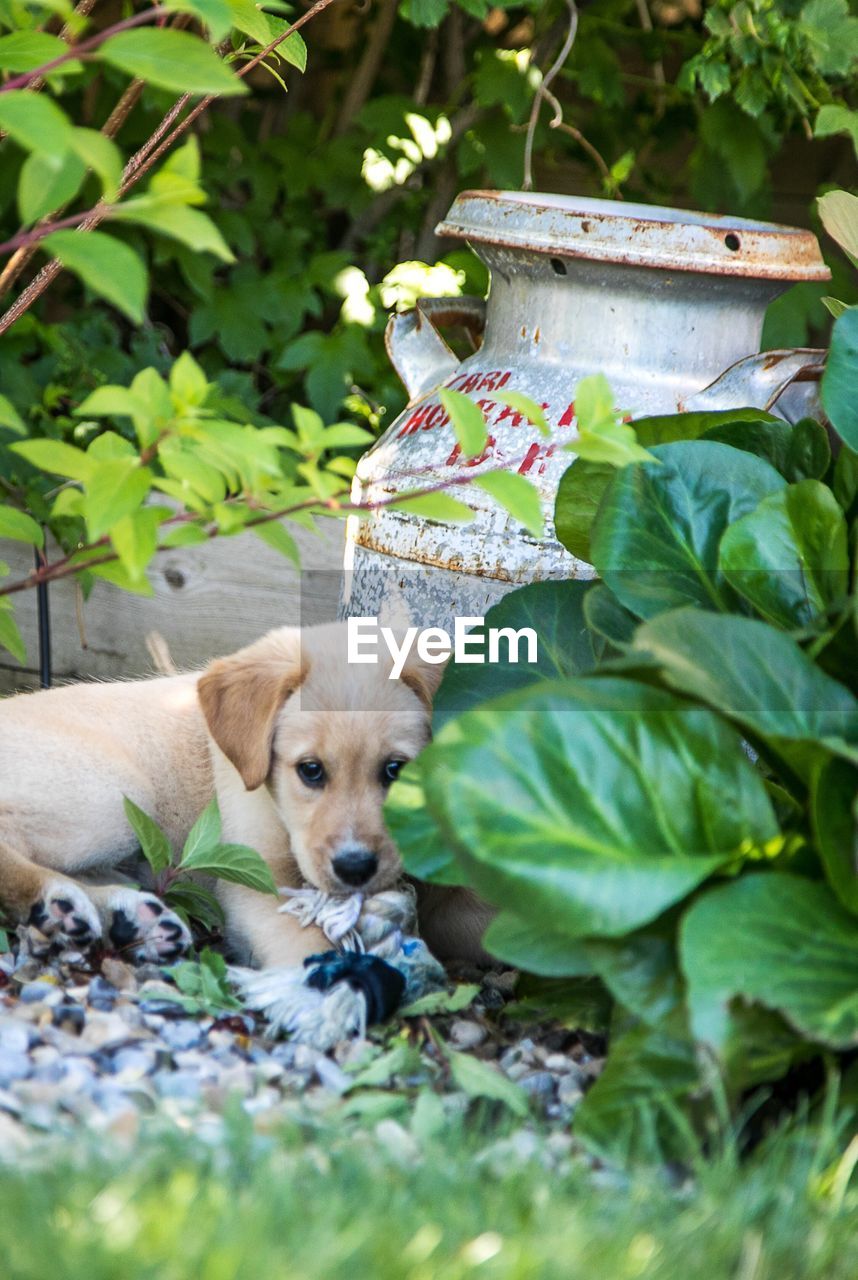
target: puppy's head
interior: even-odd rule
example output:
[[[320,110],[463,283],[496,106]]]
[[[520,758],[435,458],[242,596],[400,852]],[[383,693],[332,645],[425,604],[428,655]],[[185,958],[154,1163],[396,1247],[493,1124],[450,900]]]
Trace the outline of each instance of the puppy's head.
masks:
[[[214,662],[198,683],[199,698],[211,737],[239,774],[248,792],[266,785],[290,839],[292,854],[305,881],[327,892],[376,891],[392,886],[401,872],[400,858],[383,822],[382,807],[386,792],[403,765],[421,750],[430,737],[431,701],[444,667],[410,657],[399,679],[389,679],[390,660],[370,665],[348,663],[346,626],[336,624],[304,629],[281,629],[234,656]]]

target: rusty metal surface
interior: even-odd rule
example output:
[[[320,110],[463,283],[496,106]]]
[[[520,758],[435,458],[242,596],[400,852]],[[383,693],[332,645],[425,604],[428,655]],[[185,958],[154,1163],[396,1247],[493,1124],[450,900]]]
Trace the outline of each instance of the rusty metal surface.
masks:
[[[830,272],[822,259],[815,236],[807,230],[721,215],[584,198],[508,192],[474,191],[461,193],[435,234],[483,244],[618,264],[785,281],[824,281],[830,279]]]
[[[456,319],[457,299],[422,300],[416,311],[392,318],[387,336],[391,357],[412,396],[409,405],[357,465],[354,496],[373,501],[499,466],[526,474],[539,489],[546,518],[545,537],[533,539],[481,489],[455,489],[477,512],[471,525],[446,525],[404,511],[381,510],[365,521],[349,521],[345,564],[351,572],[343,613],[387,616],[424,625],[448,626],[455,615],[480,615],[480,604],[515,585],[540,578],[592,576],[592,569],[571,556],[555,539],[551,517],[559,479],[575,455],[565,448],[576,440],[575,391],[582,376],[602,372],[609,378],[619,408],[633,417],[696,408],[769,407],[792,422],[817,409],[815,381],[824,353],[810,351],[757,353],[766,305],[795,279],[793,258],[765,277],[740,270],[730,274],[689,269],[687,261],[669,268],[555,255],[555,239],[543,250],[505,245],[486,238],[473,245],[492,273],[482,348],[459,364],[434,327],[443,317]],[[438,393],[442,385],[463,392],[479,404],[487,420],[488,442],[481,458],[463,459]],[[505,389],[523,392],[542,405],[552,433],[544,440],[524,418],[492,395]],[[678,239],[672,253],[699,261],[699,249],[675,223],[669,226]]]

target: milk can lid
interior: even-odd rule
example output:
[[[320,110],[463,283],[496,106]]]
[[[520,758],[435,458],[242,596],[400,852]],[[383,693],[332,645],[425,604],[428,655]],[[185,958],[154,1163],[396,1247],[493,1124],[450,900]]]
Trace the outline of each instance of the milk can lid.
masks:
[[[831,277],[813,233],[803,229],[733,217],[654,206],[552,194],[481,191],[465,191],[456,198],[445,220],[436,227],[436,234],[489,245],[616,264],[754,278],[790,281],[824,281]]]

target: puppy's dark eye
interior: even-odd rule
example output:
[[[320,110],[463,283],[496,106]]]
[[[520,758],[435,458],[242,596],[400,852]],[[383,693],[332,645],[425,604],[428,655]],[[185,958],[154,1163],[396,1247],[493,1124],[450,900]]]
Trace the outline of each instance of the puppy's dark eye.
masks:
[[[384,786],[388,786],[397,779],[403,766],[407,762],[400,760],[389,760],[382,765],[381,781]]]
[[[307,760],[299,762],[296,766],[296,770],[300,778],[307,786],[314,787],[321,787],[324,783],[326,779],[325,771],[321,763],[316,760]]]

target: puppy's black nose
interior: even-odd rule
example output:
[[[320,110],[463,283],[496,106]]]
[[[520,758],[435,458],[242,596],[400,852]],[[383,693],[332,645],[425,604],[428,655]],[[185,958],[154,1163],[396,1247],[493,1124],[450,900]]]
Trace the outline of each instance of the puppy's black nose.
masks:
[[[378,860],[375,854],[362,849],[353,849],[344,852],[336,856],[332,861],[333,869],[340,880],[349,885],[357,887],[366,883],[377,872]]]

